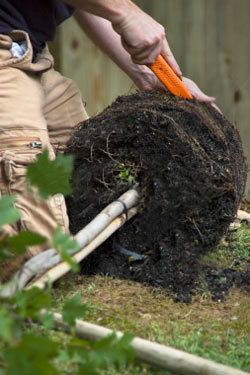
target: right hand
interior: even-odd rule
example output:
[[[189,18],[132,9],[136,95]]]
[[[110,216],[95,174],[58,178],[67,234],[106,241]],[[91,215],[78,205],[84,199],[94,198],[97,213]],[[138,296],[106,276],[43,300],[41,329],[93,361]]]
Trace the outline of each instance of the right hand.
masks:
[[[134,64],[145,65],[152,65],[160,54],[164,54],[163,55],[177,75],[180,76],[181,72],[179,67],[171,51],[166,39],[164,27],[132,3],[129,4],[131,5],[122,12],[122,16],[118,22],[112,23],[114,29],[121,37],[122,45],[130,55]]]

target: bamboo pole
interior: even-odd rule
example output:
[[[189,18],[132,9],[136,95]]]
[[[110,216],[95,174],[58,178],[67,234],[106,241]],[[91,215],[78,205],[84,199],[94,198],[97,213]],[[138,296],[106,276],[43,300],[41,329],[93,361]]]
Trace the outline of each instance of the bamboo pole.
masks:
[[[249,225],[250,223],[250,213],[247,212],[242,210],[238,210],[237,213],[237,215],[236,219],[240,220],[244,220],[248,222]]]
[[[101,211],[93,220],[74,236],[75,240],[76,240],[82,249],[85,246],[91,241],[105,228],[110,224],[112,220],[123,213],[125,208],[127,210],[137,205],[139,200],[139,192],[135,189],[130,189],[122,195],[121,194],[120,198],[114,201]]]
[[[247,375],[245,372],[222,365],[214,362],[176,349],[135,337],[131,344],[135,351],[138,359],[151,365],[156,366],[180,375]],[[95,234],[96,227],[89,227],[94,237],[88,244],[80,251],[73,255],[76,262],[80,262],[125,223],[126,220],[132,218],[138,211],[137,207],[130,208],[127,213],[119,216],[114,219],[107,225],[107,220],[109,221],[113,214],[117,216],[117,209],[121,210],[116,203],[116,207],[114,211],[110,216],[109,208],[101,220],[105,228],[100,234]],[[76,320],[76,336],[92,341],[97,341],[112,333],[110,329],[79,320]],[[68,272],[71,269],[67,262],[63,262],[46,272],[43,276],[27,286],[26,289],[36,286],[42,289],[49,283],[52,283]],[[55,325],[69,332],[70,328],[63,322],[61,313],[53,313]],[[88,226],[82,230],[80,241],[86,241],[85,231]],[[118,338],[122,337],[123,332],[117,332]]]
[[[179,350],[163,345],[136,337],[132,340],[131,345],[135,351],[137,359],[150,365],[159,367],[180,375],[247,375],[247,373],[238,369],[232,368]],[[104,338],[108,335],[112,333],[112,330],[107,328],[86,322],[76,319],[76,326],[75,324],[76,335],[80,338],[92,341],[97,341]],[[61,328],[66,331],[70,332],[69,326],[63,322],[61,313],[53,313],[55,326]],[[123,332],[116,332],[118,338],[122,338]]]
[[[94,250],[118,229],[129,219],[135,215],[138,211],[137,206],[140,196],[135,187],[127,191],[116,200],[111,203],[105,208],[86,226],[75,235],[75,239],[82,250],[78,251],[77,253],[71,254],[78,263]],[[43,289],[48,283],[52,283],[65,274],[72,268],[65,262],[61,262],[61,257],[55,249],[51,248],[33,257],[25,263],[19,271],[13,276],[14,284],[10,285],[0,292],[0,297],[10,297],[18,290],[25,288],[26,289],[36,286]],[[36,280],[28,284],[28,282],[36,277]],[[42,273],[44,275],[37,279]]]
[[[128,220],[135,216],[138,211],[138,207],[133,207],[128,210],[128,214],[123,214],[114,219],[102,232],[98,235],[86,246],[81,250],[73,255],[72,258],[78,263],[82,261],[85,258],[99,246],[117,230]],[[24,289],[29,289],[35,286],[41,289],[45,289],[46,285],[51,284],[70,271],[71,267],[67,262],[62,262],[57,265],[49,270],[42,276],[38,279],[33,282],[29,283]]]

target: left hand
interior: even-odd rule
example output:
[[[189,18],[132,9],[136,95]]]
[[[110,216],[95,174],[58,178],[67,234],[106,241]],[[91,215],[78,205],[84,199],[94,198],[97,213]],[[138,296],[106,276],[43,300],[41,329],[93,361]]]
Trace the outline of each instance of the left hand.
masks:
[[[145,66],[144,68],[143,66],[143,73],[139,80],[135,80],[135,83],[140,90],[149,90],[158,88],[162,88],[164,89],[165,87],[159,80],[151,70]],[[195,82],[188,78],[182,76],[182,80],[187,87],[193,97],[194,98],[199,101],[202,102],[210,103],[217,111],[221,113],[220,109],[216,106],[215,102],[215,98],[207,95],[203,92],[201,90],[197,85]]]
[[[216,98],[215,97],[211,97],[202,92],[195,82],[188,78],[184,77],[182,77],[182,80],[189,90],[192,96],[199,101],[202,102],[210,103],[212,107],[216,110],[221,114],[223,113],[215,103]]]

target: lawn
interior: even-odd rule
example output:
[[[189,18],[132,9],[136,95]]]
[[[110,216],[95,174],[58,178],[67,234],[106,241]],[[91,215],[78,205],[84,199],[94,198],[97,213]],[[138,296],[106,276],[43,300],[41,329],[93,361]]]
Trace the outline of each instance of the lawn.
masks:
[[[81,302],[87,305],[87,311],[81,319],[113,329],[131,333],[136,336],[177,348],[196,355],[230,366],[250,372],[250,324],[249,315],[250,303],[249,286],[239,288],[234,285],[224,293],[224,297],[215,301],[212,297],[205,280],[201,282],[199,287],[193,294],[191,303],[174,302],[173,296],[168,296],[164,290],[126,280],[113,279],[104,275],[97,275],[89,277],[79,274],[70,273],[56,283],[51,291],[55,310],[59,311],[63,303],[77,293],[81,294]],[[250,262],[250,227],[242,223],[238,229],[232,228],[231,234],[223,239],[217,249],[204,256],[201,260],[202,265],[215,266],[224,269],[233,269],[237,271],[249,272]],[[107,375],[137,375],[142,374],[151,375],[166,374],[168,372],[136,362],[120,370],[111,368],[100,373]],[[76,371],[74,363],[68,363],[65,358],[59,365],[62,374],[72,374]],[[53,331],[48,331],[55,339],[65,343],[69,340],[69,336]],[[223,285],[227,281],[221,277],[220,281]]]

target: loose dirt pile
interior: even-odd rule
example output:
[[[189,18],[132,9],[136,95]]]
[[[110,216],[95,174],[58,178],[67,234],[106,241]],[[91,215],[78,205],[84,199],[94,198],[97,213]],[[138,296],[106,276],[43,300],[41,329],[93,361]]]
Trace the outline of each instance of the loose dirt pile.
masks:
[[[109,240],[84,261],[83,272],[108,274],[115,277],[124,277],[162,287],[178,296],[179,300],[185,300],[197,283],[197,275],[199,271],[198,260],[201,255],[215,247],[234,219],[244,191],[247,170],[238,133],[228,121],[207,104],[175,97],[164,91],[147,91],[119,98],[100,114],[78,126],[69,143],[66,152],[75,154],[75,163],[72,181],[74,192],[67,200],[72,233],[75,233],[86,225],[103,208],[133,185],[138,184],[141,192],[140,213]],[[140,254],[146,255],[146,259],[135,262],[120,252],[121,247]]]

